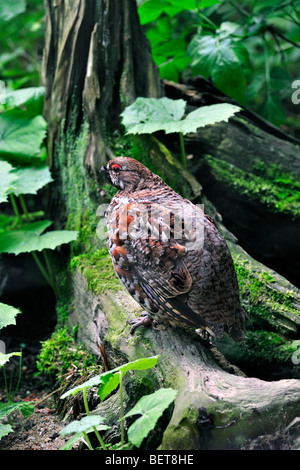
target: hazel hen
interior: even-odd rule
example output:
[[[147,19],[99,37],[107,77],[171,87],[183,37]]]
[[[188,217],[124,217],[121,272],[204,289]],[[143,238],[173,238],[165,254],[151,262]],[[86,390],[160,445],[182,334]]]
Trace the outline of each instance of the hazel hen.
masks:
[[[133,298],[141,305],[144,311],[142,316],[132,322],[131,333],[140,325],[154,322],[158,324],[165,323],[178,327],[206,330],[216,336],[220,336],[226,333],[236,340],[242,339],[243,313],[240,303],[238,284],[232,257],[225,241],[211,218],[204,213],[201,207],[193,204],[179,195],[160,178],[140,162],[128,157],[118,157],[109,161],[101,170],[105,172],[110,183],[119,190],[113,198],[106,213],[106,222],[108,231],[107,240],[108,249],[117,275]]]

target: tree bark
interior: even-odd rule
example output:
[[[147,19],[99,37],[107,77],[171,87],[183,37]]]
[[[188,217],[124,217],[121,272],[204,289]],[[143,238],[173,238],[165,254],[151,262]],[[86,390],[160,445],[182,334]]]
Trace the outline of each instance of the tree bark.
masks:
[[[143,388],[141,382],[153,389],[172,386],[178,393],[170,421],[160,432],[160,449],[225,449],[270,448],[278,443],[279,448],[295,448],[299,427],[296,419],[300,410],[300,395],[299,380],[289,379],[269,382],[253,377],[246,377],[221,357],[216,349],[204,347],[198,336],[174,328],[140,330],[131,338],[126,322],[139,313],[139,307],[116,281],[111,267],[99,267],[95,258],[101,245],[96,237],[96,206],[104,200],[99,192],[98,169],[111,154],[110,142],[119,125],[119,112],[138,96],[160,97],[162,92],[157,70],[152,62],[149,47],[140,27],[134,0],[120,0],[116,9],[115,2],[107,0],[84,1],[76,0],[58,3],[53,0],[46,0],[47,28],[44,67],[46,91],[45,116],[49,125],[48,148],[52,171],[56,182],[53,186],[50,210],[55,217],[56,225],[80,230],[79,240],[72,253],[73,269],[65,272],[70,279],[69,324],[78,326],[79,338],[98,357],[100,344],[104,347],[112,367],[143,356],[160,355],[158,366],[152,371],[134,374],[126,385],[126,407],[131,405],[133,390],[136,399]],[[300,300],[299,291],[273,272],[271,284],[269,270],[248,256],[236,243],[235,237],[221,226],[236,262],[248,267],[250,274],[257,277],[265,287],[256,300],[269,308],[269,318],[274,317],[275,326],[281,334],[298,338]],[[205,198],[202,189],[194,176],[182,168],[169,151],[153,137],[142,137],[142,146],[148,160],[172,180],[175,174],[180,193],[195,201]],[[105,409],[114,421],[118,415],[118,402],[113,394],[97,411]],[[268,293],[275,290],[283,295],[277,295],[277,307],[268,305]],[[251,306],[254,301],[245,288],[244,306]],[[59,286],[62,300],[66,294],[64,286]],[[206,206],[214,212],[213,204],[206,200]],[[288,306],[285,298],[288,293],[290,298]],[[282,299],[282,311],[278,307]]]
[[[222,215],[224,223],[238,238],[243,247],[253,256],[282,274],[300,288],[299,266],[300,260],[300,187],[299,183],[300,169],[300,141],[269,123],[250,110],[242,107],[242,111],[226,122],[221,122],[214,125],[198,129],[196,133],[185,137],[187,152],[193,155],[189,168],[201,184],[207,197],[211,200]],[[209,81],[199,77],[192,80],[186,85],[165,81],[164,85],[166,95],[174,99],[186,99],[188,111],[195,107],[225,102],[230,102],[239,105],[216,89]],[[164,141],[168,147],[172,149],[172,141],[166,134]]]

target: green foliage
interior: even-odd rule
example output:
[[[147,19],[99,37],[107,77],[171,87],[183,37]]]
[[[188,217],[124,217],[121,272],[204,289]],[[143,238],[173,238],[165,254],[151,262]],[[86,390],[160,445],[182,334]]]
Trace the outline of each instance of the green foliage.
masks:
[[[243,0],[239,2],[235,0],[208,0],[181,2],[174,0],[163,1],[153,0],[145,0],[138,8],[141,23],[151,44],[153,58],[158,66],[161,77],[169,80],[180,81],[199,74],[210,79],[217,88],[232,98],[250,107],[274,124],[279,125],[286,121],[286,115],[290,110],[291,89],[293,80],[298,78],[296,64],[300,59],[299,39],[300,0],[283,2],[279,0],[259,2],[254,0]]]
[[[56,330],[48,340],[41,342],[41,349],[38,356],[37,365],[38,370],[53,379],[57,380],[61,378],[73,365],[80,370],[86,370],[86,368],[91,367],[95,365],[95,360],[93,356],[85,350],[83,346],[76,344],[75,340],[69,335],[67,327],[63,327]]]
[[[233,188],[241,194],[247,195],[247,197],[267,206],[273,212],[289,214],[295,219],[300,216],[300,185],[298,181],[291,176],[284,173],[277,165],[273,164],[267,166],[262,162],[258,162],[253,165],[252,173],[246,172],[227,162],[207,155],[204,162],[209,165],[211,171],[216,179],[224,184]]]
[[[20,356],[19,378],[15,393],[17,392],[21,377],[21,352],[6,353],[0,350],[0,368],[2,365],[6,389],[7,403],[0,403],[0,439],[14,430],[10,424],[3,424],[1,421],[9,419],[12,412],[19,410],[27,418],[33,411],[33,406],[29,403],[13,403],[13,395],[10,390],[11,384],[8,387],[5,369],[4,365],[9,361],[12,356]],[[0,330],[7,326],[16,324],[15,318],[20,312],[20,310],[6,304],[0,303]]]
[[[38,87],[40,83],[40,75],[42,56],[42,51],[44,47],[44,3],[39,0],[15,0],[7,2],[1,1],[0,8],[0,28],[1,32],[0,37],[0,80],[4,81],[6,88],[15,90],[21,87],[28,86]]]
[[[163,130],[167,133],[179,133],[182,157],[182,162],[186,167],[186,159],[183,139],[183,135],[194,132],[200,127],[222,121],[226,121],[236,113],[240,111],[240,107],[225,103],[202,107],[195,110],[190,113],[183,120],[186,104],[185,100],[174,100],[164,97],[159,99],[138,97],[130,106],[126,107],[122,114],[122,122],[126,129],[127,133],[136,134],[144,134],[153,133],[157,131]]]
[[[98,431],[109,429],[109,427],[103,424],[105,418],[97,415],[91,416],[87,400],[87,391],[88,389],[99,385],[98,393],[102,401],[119,386],[120,391],[121,427],[121,442],[113,447],[114,449],[121,450],[127,449],[133,446],[140,447],[143,440],[155,426],[158,420],[162,415],[165,409],[173,402],[177,395],[177,391],[170,389],[161,389],[154,393],[141,398],[131,411],[124,415],[123,404],[123,380],[127,372],[137,370],[142,370],[153,368],[157,363],[159,356],[155,356],[147,358],[141,358],[135,361],[127,363],[112,370],[96,376],[64,393],[61,397],[61,400],[71,395],[75,395],[82,391],[87,415],[85,419],[71,423],[66,430],[62,430],[61,434],[76,433],[63,447],[64,450],[69,450],[76,443],[80,440],[84,440],[90,449],[93,449],[86,433],[94,431],[103,450],[107,450],[107,447]],[[129,442],[125,444],[124,427],[124,421],[127,417],[139,414],[143,415],[135,421],[128,429],[128,438]],[[90,418],[94,418],[92,422]]]
[[[157,131],[163,130],[167,133],[180,133],[185,134],[194,132],[200,127],[222,121],[226,121],[237,112],[241,110],[239,107],[226,103],[202,107],[190,113],[183,119],[185,113],[186,103],[184,100],[173,100],[165,97],[159,99],[138,97],[132,105],[128,106],[121,115],[123,123],[128,133],[137,134],[144,134],[153,133]]]
[[[128,416],[141,415],[128,429],[128,438],[136,447],[140,447],[143,440],[155,426],[165,409],[173,402],[177,395],[177,391],[169,388],[170,389],[160,389],[152,394],[142,397],[138,402],[124,417],[125,420]]]
[[[108,290],[120,289],[120,284],[114,270],[107,248],[101,248],[103,249],[98,249],[90,253],[84,253],[72,258],[70,263],[71,269],[79,269],[86,279],[87,283],[89,289],[96,294],[100,294]]]

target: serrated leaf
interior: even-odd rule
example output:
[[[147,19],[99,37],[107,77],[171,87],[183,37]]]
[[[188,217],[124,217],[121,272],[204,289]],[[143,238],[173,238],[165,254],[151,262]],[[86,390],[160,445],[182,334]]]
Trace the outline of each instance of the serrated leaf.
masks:
[[[28,402],[18,402],[16,403],[10,402],[8,403],[0,403],[0,419],[2,419],[8,416],[13,412],[15,411],[19,411],[21,412],[23,416],[28,417],[33,413],[34,409],[32,405]]]
[[[112,373],[108,371],[100,375],[100,374],[91,378],[83,383],[75,387],[74,387],[63,394],[60,398],[63,399],[71,395],[75,395],[86,388],[91,388],[100,384],[103,376],[108,375],[113,375]]]
[[[63,394],[60,398],[63,399],[71,395],[74,395],[86,388],[90,388],[95,386],[100,385],[98,392],[102,400],[118,386],[120,381],[120,376],[119,372],[121,372],[122,379],[126,373],[130,370],[143,370],[154,367],[158,361],[159,355],[151,357],[145,358],[141,358],[135,361],[127,363],[116,368],[93,377],[85,382],[69,390]]]
[[[207,78],[211,77],[216,87],[229,96],[239,101],[244,102],[244,97],[246,84],[246,80],[243,68],[243,64],[245,60],[245,52],[242,46],[238,47],[236,42],[229,38],[221,39],[218,35],[214,36],[210,35],[200,36],[196,35],[189,44],[187,52],[192,57],[191,66],[194,75],[199,74]]]
[[[184,114],[186,103],[184,100],[173,100],[165,97],[160,99],[150,98],[144,98],[138,97],[132,105],[128,106],[121,115],[123,119],[122,121],[128,133],[134,134],[151,133],[161,130],[165,130],[170,128],[180,121]],[[170,132],[178,132],[174,130]]]
[[[20,312],[21,314],[20,310],[10,305],[5,304],[0,302],[0,329],[1,329],[9,325],[15,325],[16,323],[16,317]]]
[[[0,158],[7,160],[26,162],[30,161],[33,158],[37,158],[41,157],[41,147],[46,134],[47,124],[45,120],[42,116],[37,116],[30,118],[20,116],[16,116],[6,113],[1,115],[0,116],[0,133],[1,137],[0,144]]]
[[[5,425],[1,423],[0,424],[0,439],[12,432],[13,432],[13,428],[9,425]]]
[[[21,356],[21,353],[19,352],[14,352],[6,354],[0,352],[0,367],[4,365],[5,363],[9,361],[12,356]]]
[[[16,90],[9,91],[5,91],[4,95],[1,101],[2,106],[8,115],[22,116],[28,118],[30,118],[38,115],[42,115],[43,111],[45,88],[43,87],[30,87],[28,88],[23,88]]]
[[[17,177],[13,172],[12,174],[13,167],[8,162],[4,161],[0,161],[0,203],[2,202],[6,202],[8,198],[8,194],[13,191],[14,187],[14,183],[16,182],[17,178]]]
[[[10,0],[9,2],[1,1],[0,4],[0,20],[8,21],[20,14],[25,12],[26,8],[26,4],[25,0]]]
[[[109,370],[110,374],[106,373],[101,375],[101,383],[98,392],[99,396],[102,401],[114,390],[117,388],[120,382],[128,371],[137,370],[143,370],[153,368],[156,364],[158,360],[159,356],[152,356],[154,357],[141,358],[135,361],[130,362],[120,366],[110,371]]]
[[[36,251],[41,251],[45,249],[54,249],[58,246],[76,240],[78,233],[77,231],[71,231],[65,230],[48,232],[42,235],[40,234],[52,223],[49,221],[41,221],[30,224],[28,224],[20,229],[0,234],[0,253],[8,253],[17,255],[21,253]]]
[[[133,443],[136,447],[140,447],[143,440],[155,426],[158,420],[162,415],[165,409],[173,402],[177,395],[177,391],[170,388],[168,389],[160,389],[152,394],[142,397],[134,407],[134,408],[127,413],[124,418],[138,414],[143,415],[135,421],[128,429],[128,440]]]
[[[78,421],[74,421],[69,424],[60,431],[60,435],[64,436],[71,434],[81,434],[84,432],[88,433],[93,431],[93,427],[96,427],[97,430],[105,430],[111,427],[102,424],[107,419],[99,415],[91,415],[85,417]]]
[[[122,114],[124,124],[128,133],[136,134],[145,134],[163,130],[167,133],[172,133],[181,132],[185,134],[196,131],[200,127],[222,121],[226,121],[241,109],[237,106],[224,103],[203,107],[189,113],[185,119],[181,119],[184,114],[186,104],[184,100],[173,100],[166,98],[157,99],[151,98],[138,98],[135,102],[124,110]]]
[[[53,181],[50,171],[48,166],[42,166],[40,167],[30,167],[28,168],[20,167],[12,171],[12,174],[18,177],[14,184],[14,188],[12,192],[17,196],[21,194],[37,194],[37,191],[46,185]]]

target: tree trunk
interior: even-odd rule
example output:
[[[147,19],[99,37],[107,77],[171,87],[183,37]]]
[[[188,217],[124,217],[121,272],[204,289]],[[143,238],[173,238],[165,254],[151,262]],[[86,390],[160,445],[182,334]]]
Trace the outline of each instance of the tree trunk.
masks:
[[[130,406],[133,394],[137,398],[145,388],[172,387],[179,390],[169,424],[162,424],[159,436],[161,449],[189,449],[292,448],[296,447],[299,430],[300,395],[299,380],[289,379],[270,382],[241,374],[222,357],[215,348],[206,348],[197,336],[169,327],[162,330],[146,328],[130,337],[127,322],[139,312],[139,307],[118,282],[96,236],[96,206],[107,200],[97,178],[97,170],[114,151],[135,151],[138,156],[163,174],[185,196],[196,201],[204,197],[201,187],[194,176],[182,168],[165,146],[152,137],[142,138],[142,144],[119,136],[119,114],[122,108],[139,96],[161,97],[161,87],[156,68],[152,63],[149,47],[139,25],[135,0],[120,0],[116,9],[115,2],[107,0],[84,1],[76,0],[59,3],[47,0],[47,29],[44,66],[46,90],[45,115],[49,125],[48,150],[55,182],[51,197],[51,208],[57,225],[80,230],[80,237],[72,252],[72,269],[66,271],[64,276],[70,278],[69,307],[70,311],[69,324],[78,327],[79,338],[97,357],[102,344],[112,367],[143,356],[160,355],[158,366],[154,370],[133,374],[126,386],[126,406]],[[280,334],[295,339],[299,334],[300,293],[297,289],[250,257],[236,244],[235,238],[221,225],[243,280],[243,302],[250,315],[263,304],[264,322],[270,321]],[[104,409],[114,421],[119,412],[115,394],[99,406],[102,414]],[[262,289],[254,295],[251,289],[253,282],[252,276],[260,282]],[[60,304],[66,297],[65,284],[58,287],[61,293]],[[276,292],[276,305],[269,302],[269,293]],[[213,205],[205,199],[207,207],[214,211]]]
[[[190,163],[189,167],[201,184],[207,197],[211,200],[222,215],[224,223],[237,237],[246,250],[253,256],[282,274],[300,288],[299,264],[300,260],[300,141],[269,123],[250,110],[246,108],[227,122],[223,122],[197,129],[197,133],[186,136],[187,151],[194,156]],[[199,77],[186,85],[164,81],[166,95],[174,99],[186,99],[189,108],[229,101],[234,104],[238,104],[221,93],[206,80]],[[166,146],[173,145],[166,135]]]

